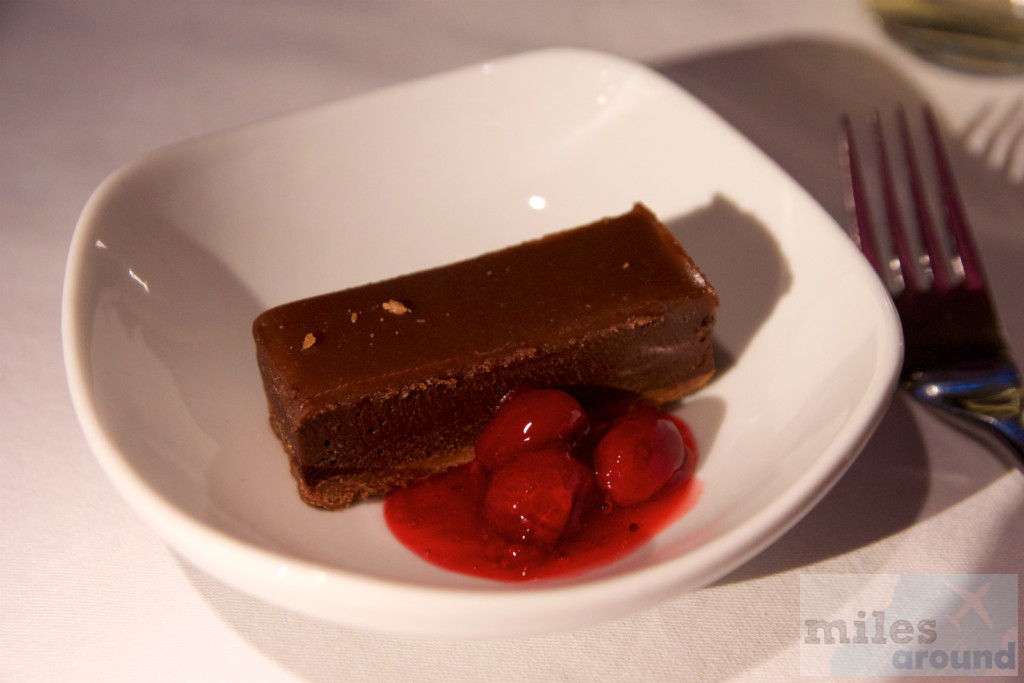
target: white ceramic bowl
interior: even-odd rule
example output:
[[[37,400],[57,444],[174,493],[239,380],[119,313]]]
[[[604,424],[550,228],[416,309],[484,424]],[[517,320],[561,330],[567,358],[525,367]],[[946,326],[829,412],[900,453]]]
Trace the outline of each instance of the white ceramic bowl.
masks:
[[[890,397],[900,362],[900,329],[888,297],[843,232],[810,197],[762,153],[694,98],[641,65],[597,53],[558,49],[512,57],[162,149],[111,175],[90,198],[74,234],[66,275],[63,320],[66,366],[75,409],[98,460],[124,498],[182,557],[231,586],[279,605],[340,624],[400,633],[468,637],[511,635],[574,627],[628,612],[709,583],[752,557],[805,514],[842,474],[870,434]],[[407,552],[387,533],[379,501],[331,514],[300,503],[283,453],[269,427],[249,329],[254,316],[271,305],[460,259],[627,210],[638,199],[656,211],[683,242],[721,294],[716,336],[721,370],[713,382],[678,409],[693,427],[703,452],[698,474],[705,488],[696,508],[632,556],[575,578],[527,584],[494,583],[436,569]]]

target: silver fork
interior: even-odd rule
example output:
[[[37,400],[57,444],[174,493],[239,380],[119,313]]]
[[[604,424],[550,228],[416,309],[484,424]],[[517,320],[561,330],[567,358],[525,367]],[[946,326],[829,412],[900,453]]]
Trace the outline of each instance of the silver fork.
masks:
[[[884,254],[879,248],[861,162],[849,117],[843,117],[840,149],[844,164],[848,204],[856,223],[855,241],[889,289],[902,323],[905,349],[900,383],[914,398],[948,415],[983,427],[1012,449],[1017,466],[1024,470],[1024,433],[1021,378],[1006,345],[998,317],[990,299],[980,258],[976,249],[934,115],[927,107],[924,111],[924,126],[935,169],[937,204],[941,206],[941,222],[947,230],[944,239],[932,215],[921,163],[916,153],[903,108],[896,111],[899,167],[892,163],[880,115],[876,112],[871,123],[881,191],[882,216],[890,239]],[[906,189],[901,195],[897,171],[905,177]],[[907,232],[907,223],[916,224],[916,233]]]

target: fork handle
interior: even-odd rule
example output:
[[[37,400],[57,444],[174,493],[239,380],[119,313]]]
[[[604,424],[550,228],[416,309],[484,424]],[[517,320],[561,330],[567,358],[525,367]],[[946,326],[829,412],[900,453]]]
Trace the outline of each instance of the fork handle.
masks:
[[[1011,360],[998,359],[981,364],[973,364],[922,373],[905,380],[905,387],[917,400],[951,415],[983,427],[998,437],[1013,453],[1016,465],[1024,472],[1024,422],[1021,417],[1024,398],[1020,377]],[[979,377],[979,370],[985,373]]]

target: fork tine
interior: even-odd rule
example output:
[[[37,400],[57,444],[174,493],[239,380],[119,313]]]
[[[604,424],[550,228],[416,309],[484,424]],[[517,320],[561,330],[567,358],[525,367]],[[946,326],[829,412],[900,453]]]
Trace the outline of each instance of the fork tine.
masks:
[[[926,254],[928,267],[932,277],[932,286],[939,291],[946,291],[953,285],[943,255],[943,249],[937,235],[931,212],[929,208],[920,168],[910,132],[905,110],[901,105],[896,110],[898,130],[902,143],[903,159],[907,169],[911,199],[918,228]]]
[[[876,109],[873,117],[872,124],[876,145],[879,169],[882,185],[885,213],[895,258],[894,268],[898,279],[902,281],[904,291],[918,291],[918,286],[914,260],[907,239],[904,223],[900,210],[887,146],[880,115]]]
[[[940,193],[947,220],[957,248],[959,259],[963,269],[965,287],[972,290],[985,289],[985,279],[980,259],[973,241],[964,209],[952,175],[951,166],[933,113],[930,107],[924,107],[924,118],[935,161],[939,179]]]
[[[846,175],[847,202],[849,213],[855,217],[857,232],[857,244],[863,254],[871,264],[881,279],[886,281],[873,231],[861,166],[853,134],[852,124],[849,116],[842,116],[842,132],[840,140],[840,154],[844,161],[842,167]]]

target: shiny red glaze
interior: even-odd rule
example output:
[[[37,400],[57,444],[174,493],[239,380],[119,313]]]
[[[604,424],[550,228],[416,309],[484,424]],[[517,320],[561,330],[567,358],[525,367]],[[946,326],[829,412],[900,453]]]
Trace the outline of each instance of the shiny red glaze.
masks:
[[[540,450],[519,454],[491,475],[484,498],[483,512],[485,519],[493,530],[507,540],[549,546],[555,544],[571,524],[577,519],[588,488],[593,486],[589,470],[573,456],[568,444],[557,441]]]
[[[595,434],[604,434],[602,442],[617,431],[633,433],[635,427],[626,428],[619,425],[653,423],[646,440],[655,449],[667,443],[671,453],[655,468],[663,469],[677,462],[680,449],[684,459],[649,498],[628,504],[617,502],[607,492],[602,495],[597,474],[585,464],[598,457],[588,451],[587,439],[576,438],[571,449],[560,436],[545,447],[503,451],[501,465],[490,471],[480,459],[391,494],[385,502],[385,517],[391,531],[409,549],[435,565],[457,572],[498,580],[517,581],[573,574],[611,562],[634,550],[691,509],[700,495],[701,483],[693,476],[696,463],[696,443],[687,425],[673,416],[648,408],[634,410],[635,402],[621,402],[617,408],[590,405]],[[653,480],[662,480],[663,474],[642,475]],[[620,434],[608,442],[625,441]]]
[[[563,391],[552,389],[532,389],[511,394],[502,404],[495,415],[478,437],[475,446],[475,457],[491,472],[497,471],[518,453],[542,448],[555,440],[562,440],[571,445],[587,431],[588,421],[586,413],[574,397]]]
[[[650,408],[630,412],[615,421],[597,445],[594,452],[594,469],[598,485],[607,493],[613,502],[619,505],[632,505],[646,500],[663,488],[684,465],[688,456],[682,434],[674,421],[665,412]]]

